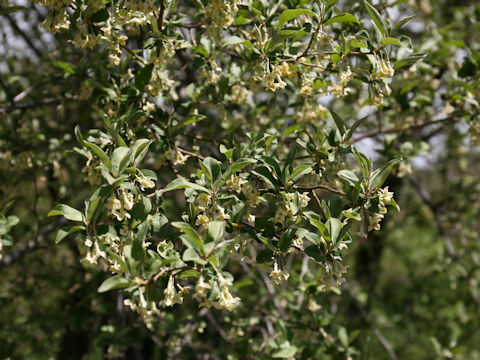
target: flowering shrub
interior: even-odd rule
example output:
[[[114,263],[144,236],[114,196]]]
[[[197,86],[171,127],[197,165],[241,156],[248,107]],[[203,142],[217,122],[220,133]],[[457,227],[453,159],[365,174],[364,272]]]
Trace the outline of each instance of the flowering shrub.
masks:
[[[414,44],[404,31],[413,17],[405,15],[404,1],[375,6],[368,2],[306,1],[197,0],[71,1],[33,0],[49,10],[42,28],[54,34],[59,34],[94,61],[59,62],[55,64],[79,85],[71,98],[91,105],[87,111],[95,125],[78,124],[74,131],[77,143],[67,157],[82,156],[83,189],[89,189],[80,206],[72,202],[55,206],[47,216],[62,216],[71,222],[56,233],[56,244],[75,233],[80,242],[81,261],[88,269],[99,269],[108,275],[97,291],[102,293],[121,288],[124,303],[153,334],[168,322],[172,311],[209,314],[213,309],[232,313],[231,334],[220,333],[224,340],[260,332],[261,338],[248,337],[248,355],[279,358],[318,358],[328,353],[360,358],[352,343],[356,336],[339,327],[335,336],[328,333],[329,322],[319,314],[321,294],[339,292],[349,271],[344,257],[353,243],[368,241],[370,234],[381,230],[386,214],[400,209],[386,182],[392,170],[399,179],[414,172],[410,160],[429,148],[424,141],[410,142],[391,135],[437,124],[460,121],[468,114],[467,129],[476,142],[478,107],[473,86],[458,83],[463,92],[451,91],[441,98],[429,99],[419,90],[409,95],[408,88],[420,87],[416,72],[432,70],[425,64],[429,43]],[[361,140],[385,134],[380,166],[371,161],[373,143],[357,147]],[[31,155],[3,153],[0,163],[33,168]],[[181,331],[164,344],[171,359],[182,352]],[[15,217],[5,217],[6,211],[0,216],[0,253],[4,236],[19,220]],[[311,346],[297,336],[311,325],[317,338]],[[189,331],[204,332],[202,322],[191,321]],[[122,345],[108,347],[111,358],[121,354]],[[232,358],[242,358],[242,353],[231,353]],[[269,302],[263,309],[252,305]]]

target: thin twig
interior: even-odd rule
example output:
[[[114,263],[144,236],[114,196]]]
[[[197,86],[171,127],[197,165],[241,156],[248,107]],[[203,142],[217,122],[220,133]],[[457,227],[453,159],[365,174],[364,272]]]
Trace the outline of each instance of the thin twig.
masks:
[[[382,129],[378,129],[374,131],[363,134],[351,140],[350,143],[354,143],[364,139],[376,136],[382,134],[404,132],[415,129],[419,129],[427,126],[439,124],[446,122],[452,121],[453,122],[457,122],[461,120],[461,118],[456,116],[451,116],[445,118],[427,121],[419,124],[415,124],[406,126],[399,128]]]
[[[326,185],[318,185],[311,187],[306,187],[293,185],[293,189],[297,190],[306,191],[310,191],[320,189],[328,191],[336,194],[345,195],[345,193],[341,190],[330,187]]]
[[[380,342],[392,360],[398,360],[398,356],[397,356],[389,342],[376,326],[371,319],[367,309],[360,303],[351,290],[347,285],[342,286],[346,291],[356,306],[359,310],[361,315],[365,321],[371,328],[374,334]]]

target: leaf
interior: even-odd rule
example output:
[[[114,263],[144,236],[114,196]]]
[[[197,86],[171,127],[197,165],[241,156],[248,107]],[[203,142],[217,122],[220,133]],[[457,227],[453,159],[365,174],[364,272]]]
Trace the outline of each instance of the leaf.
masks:
[[[146,85],[147,85],[151,78],[153,69],[153,64],[149,64],[144,67],[140,69],[137,73],[135,77],[135,86],[141,91],[143,91]]]
[[[130,159],[130,149],[126,147],[118,147],[113,151],[111,161],[112,166],[111,171],[113,176],[117,177],[117,176],[121,175],[126,168]]]
[[[64,227],[58,230],[55,241],[55,244],[57,244],[61,242],[65,237],[71,234],[81,230],[85,230],[85,227],[83,226],[78,225],[76,226],[68,227]]]
[[[88,148],[96,155],[98,156],[105,165],[110,171],[112,170],[112,166],[111,162],[109,158],[103,150],[99,147],[96,144],[84,141],[83,144]]]
[[[232,175],[248,166],[253,164],[257,162],[257,159],[243,158],[236,161],[232,164],[231,164],[227,170],[222,176],[215,184],[215,186],[217,189],[221,187]]]
[[[260,264],[272,261],[274,254],[272,250],[268,249],[263,249],[259,252],[258,253],[256,258],[256,262]]]
[[[296,156],[297,149],[294,143],[293,142],[290,146],[290,149],[284,164],[283,172],[284,170],[284,173],[287,168],[292,166]]]
[[[342,170],[337,173],[338,176],[347,181],[350,185],[355,186],[355,185],[359,179],[358,178],[354,172],[349,170]]]
[[[225,222],[223,221],[214,221],[209,223],[208,228],[207,237],[207,241],[212,241],[215,243],[219,243],[224,237]]]
[[[359,20],[353,15],[349,13],[344,13],[335,16],[331,18],[327,21],[326,20],[325,25],[329,25],[336,22],[343,22],[360,24]]]
[[[145,259],[145,254],[144,241],[147,233],[149,229],[149,225],[148,222],[145,222],[138,226],[138,231],[133,241],[132,246],[131,254],[133,258],[134,259],[141,262]]]
[[[415,17],[416,17],[416,14],[412,15],[402,19],[396,23],[393,27],[392,31],[395,31],[401,28],[402,26]]]
[[[331,242],[335,245],[339,236],[340,232],[343,227],[343,223],[339,220],[336,218],[329,218],[325,224],[325,225],[330,236]]]
[[[377,9],[368,2],[365,0],[362,2],[364,2],[366,9],[379,31],[385,36],[387,35],[387,31],[385,28],[384,21]]]
[[[343,119],[336,113],[332,111],[330,111],[337,128],[342,136],[345,134],[345,123]]]
[[[251,50],[255,49],[254,48],[250,40],[241,39],[240,37],[236,36],[231,36],[231,37],[227,39],[223,45],[224,48],[228,46],[235,45],[242,45]]]
[[[381,187],[386,180],[391,171],[392,168],[402,160],[401,158],[397,159],[393,159],[388,162],[380,169],[379,169],[373,173],[371,178],[370,181],[370,189],[373,190],[378,188]]]
[[[186,270],[180,273],[178,277],[181,279],[192,278],[198,278],[202,275],[199,272],[191,269],[187,270]]]
[[[296,346],[288,344],[288,345],[283,344],[282,348],[278,351],[273,354],[272,357],[273,358],[292,358],[296,353],[298,349]]]
[[[398,40],[398,39],[390,37],[386,37],[381,40],[382,45],[386,46],[389,45],[395,45],[401,47],[405,47],[405,45]]]
[[[192,183],[187,180],[183,178],[178,178],[170,182],[162,191],[161,189],[161,193],[163,193],[174,190],[188,188],[198,191],[206,192],[207,193],[211,193],[211,191],[203,186],[199,185],[195,183]]]
[[[9,6],[5,8],[4,8],[0,6],[0,15],[4,15],[19,11],[24,10],[30,10],[29,8],[22,6]]]
[[[102,22],[107,20],[110,16],[107,10],[105,9],[101,9],[93,14],[90,18],[90,21],[94,23],[97,23]]]
[[[126,288],[132,285],[131,281],[125,278],[118,275],[115,275],[105,280],[100,286],[97,291],[100,293],[102,293],[115,289]]]
[[[57,61],[53,62],[53,65],[63,70],[64,70],[65,73],[74,74],[76,73],[75,69],[73,65],[67,62],[61,61]]]
[[[130,158],[131,163],[136,167],[143,159],[148,151],[149,146],[150,146],[153,141],[154,140],[144,139],[140,139],[136,141],[135,142],[132,148]]]
[[[313,12],[309,10],[305,9],[288,9],[286,10],[285,10],[281,13],[277,27],[281,28],[284,23],[289,21],[301,15],[306,14],[316,17],[318,16]]]
[[[287,182],[291,181],[294,183],[298,182],[304,176],[312,172],[312,163],[308,163],[306,164],[302,164],[295,168],[288,178],[287,177]]]
[[[317,245],[312,245],[305,248],[304,253],[308,256],[315,260],[317,262],[323,262],[325,261],[325,257],[323,253],[322,253]]]
[[[410,66],[426,57],[428,53],[421,52],[420,53],[416,53],[412,54],[405,58],[399,60],[395,63],[394,68],[396,70],[401,68]]]
[[[216,181],[217,179],[221,174],[221,169],[220,162],[217,160],[211,157],[206,157],[201,164],[204,171],[207,178],[212,181],[212,183]]]
[[[79,211],[67,205],[61,204],[60,204],[56,206],[47,214],[47,217],[55,216],[59,216],[59,215],[63,216],[69,220],[74,221],[83,221],[83,214]]]
[[[253,172],[252,173],[260,177],[268,184],[275,189],[278,185],[278,181],[274,178],[269,169],[265,166],[260,166],[251,171]]]
[[[171,225],[179,229],[186,235],[185,239],[186,239],[189,245],[198,250],[200,250],[198,252],[202,254],[204,253],[204,244],[202,239],[195,229],[192,228],[188,223],[182,222],[173,222]]]
[[[281,252],[286,252],[290,247],[292,243],[296,233],[297,229],[293,228],[294,229],[289,229],[282,234],[280,238],[278,243],[278,247]]]

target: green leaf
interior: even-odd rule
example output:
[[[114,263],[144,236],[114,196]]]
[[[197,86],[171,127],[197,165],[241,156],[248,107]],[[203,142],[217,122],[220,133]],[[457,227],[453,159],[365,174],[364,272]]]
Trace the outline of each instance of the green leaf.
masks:
[[[63,216],[69,220],[74,221],[83,221],[83,216],[81,212],[67,205],[61,204],[60,204],[56,206],[47,214],[47,217],[56,216]]]
[[[402,26],[415,17],[416,17],[416,14],[412,15],[402,19],[396,23],[393,27],[392,31],[395,31],[401,28]]]
[[[340,232],[343,227],[343,223],[339,220],[335,218],[329,218],[325,224],[325,225],[330,236],[331,242],[335,245],[339,236]]]
[[[207,238],[207,242],[212,241],[215,243],[219,243],[224,237],[225,222],[223,221],[214,221],[209,223],[208,227]]]
[[[102,293],[115,289],[126,288],[133,285],[130,280],[127,279],[118,275],[116,275],[107,279],[102,283],[98,289],[98,293]]]
[[[71,64],[67,62],[61,61],[56,61],[52,63],[54,64],[53,65],[63,70],[64,70],[65,73],[74,74],[76,73],[75,67]]]
[[[386,163],[381,169],[377,169],[372,175],[370,181],[370,190],[373,190],[378,188],[381,187],[386,180],[391,171],[392,168],[401,161],[402,161],[401,157],[400,159],[393,159]]]
[[[252,173],[260,177],[268,184],[272,187],[275,188],[278,186],[278,182],[272,175],[269,169],[265,166],[260,166],[251,171],[253,172]]]
[[[273,259],[274,254],[272,250],[268,249],[263,249],[257,253],[256,262],[260,264],[272,261]]]
[[[343,119],[336,113],[332,111],[330,111],[337,128],[342,136],[345,134],[345,123]]]
[[[292,166],[296,156],[297,149],[294,143],[293,142],[290,146],[290,149],[284,164],[283,171],[284,173],[286,169]]]
[[[384,21],[377,9],[368,2],[365,0],[363,1],[368,12],[373,21],[380,32],[385,36],[387,35],[387,31],[385,27]]]
[[[58,230],[55,241],[55,244],[57,244],[62,241],[65,237],[71,234],[81,230],[85,230],[85,227],[83,226],[78,225],[76,226],[68,227],[64,227]]]
[[[232,175],[248,166],[253,164],[257,162],[257,160],[248,158],[243,158],[236,161],[232,164],[231,164],[227,170],[215,184],[215,186],[217,189],[221,187]]]
[[[130,162],[136,167],[143,159],[148,151],[149,146],[150,146],[153,141],[154,140],[144,139],[140,139],[136,141],[135,141],[134,145],[133,145],[130,158]]]
[[[202,275],[199,272],[191,269],[187,270],[186,270],[180,273],[178,277],[181,279],[192,278],[198,278]]]
[[[427,53],[422,52],[420,53],[416,53],[412,54],[405,58],[399,60],[395,63],[394,68],[396,70],[404,67],[408,67],[421,60],[427,56]]]
[[[147,85],[151,78],[153,69],[153,64],[149,64],[144,67],[140,69],[137,73],[135,77],[135,86],[141,91],[143,91],[146,85]]]
[[[317,17],[317,15],[313,12],[309,10],[305,9],[287,9],[282,12],[279,19],[277,27],[281,28],[284,23],[289,21],[301,15],[305,14]]]
[[[182,222],[173,222],[171,225],[179,229],[186,235],[185,239],[186,239],[189,245],[196,249],[197,249],[200,254],[204,254],[204,245],[203,240],[197,232],[188,223]]]
[[[355,186],[355,185],[359,179],[358,178],[354,172],[349,170],[342,170],[337,173],[338,176],[347,181],[350,185]]]
[[[126,147],[118,147],[113,151],[111,161],[112,167],[111,169],[112,175],[116,177],[123,173],[123,172],[126,168],[128,165],[130,158],[130,149]]]
[[[331,18],[327,21],[326,20],[325,25],[329,25],[336,22],[343,22],[360,24],[359,20],[353,15],[349,13],[344,13],[335,16]]]
[[[287,182],[291,181],[294,183],[298,182],[304,176],[310,173],[311,173],[313,163],[305,163],[307,164],[302,164],[295,168],[288,178],[287,177]]]
[[[9,6],[5,8],[4,8],[0,6],[0,15],[10,14],[11,13],[23,10],[30,10],[29,8],[22,6]]]
[[[96,155],[100,158],[102,162],[110,171],[112,170],[112,166],[111,162],[109,158],[103,150],[99,147],[96,144],[84,141],[83,144],[88,148]]]
[[[278,243],[278,247],[281,252],[286,252],[290,247],[292,243],[296,233],[297,229],[293,228],[289,229],[282,234],[280,238]]]
[[[223,45],[224,48],[228,46],[235,45],[242,45],[251,50],[255,49],[254,48],[250,40],[241,39],[240,37],[236,36],[231,36],[231,37],[227,39]]]
[[[187,180],[183,178],[178,178],[170,182],[162,191],[161,189],[161,193],[163,193],[174,190],[188,188],[198,191],[209,193],[211,193],[211,191],[203,186],[199,185],[195,183],[192,183]]]
[[[312,245],[305,248],[304,253],[308,256],[313,259],[317,262],[323,262],[325,261],[325,257],[317,245]]]
[[[106,9],[101,9],[93,14],[90,18],[90,21],[94,23],[97,23],[105,21],[109,18],[110,15]]]
[[[146,237],[147,233],[149,229],[149,225],[148,222],[144,222],[138,226],[138,231],[133,241],[131,253],[133,258],[134,259],[141,262],[145,259],[145,254],[144,241]]]
[[[283,344],[281,349],[273,354],[272,357],[273,358],[290,358],[294,356],[297,352],[298,348],[296,346],[288,344],[289,345]]]
[[[405,45],[398,40],[398,39],[390,37],[386,37],[381,40],[382,45],[386,46],[389,45],[395,45],[401,47],[405,47]]]

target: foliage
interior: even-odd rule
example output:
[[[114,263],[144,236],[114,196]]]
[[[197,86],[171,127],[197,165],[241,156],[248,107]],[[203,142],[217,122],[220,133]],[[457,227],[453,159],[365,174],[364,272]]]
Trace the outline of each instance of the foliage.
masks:
[[[0,355],[17,357],[102,358],[335,358],[480,358],[476,347],[480,312],[478,226],[478,171],[480,42],[480,6],[442,1],[351,2],[294,0],[270,1],[234,0],[35,1],[28,7],[5,1],[0,4],[0,18],[25,41],[36,60],[28,59],[19,51],[2,59],[1,77],[0,166],[4,176],[0,217],[0,267],[5,274],[0,290],[4,327]],[[55,50],[47,55],[38,21],[45,16],[41,27],[56,36],[49,38]],[[51,316],[37,318],[36,297],[45,298],[40,308]],[[18,24],[33,24],[30,35]],[[15,336],[16,326],[26,330],[24,336]],[[53,319],[63,308],[62,321]]]

